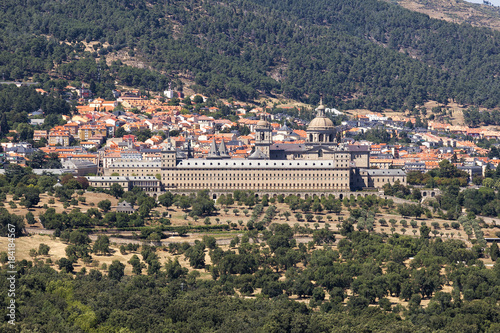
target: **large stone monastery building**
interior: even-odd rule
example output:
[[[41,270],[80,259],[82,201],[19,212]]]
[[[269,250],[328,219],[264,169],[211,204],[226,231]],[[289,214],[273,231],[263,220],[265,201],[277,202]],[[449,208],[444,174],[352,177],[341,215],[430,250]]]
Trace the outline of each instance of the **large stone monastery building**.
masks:
[[[266,120],[260,120],[255,128],[256,136],[254,153],[246,159],[230,159],[223,140],[218,148],[213,140],[209,154],[205,159],[193,158],[179,158],[179,154],[174,150],[162,152],[161,161],[116,161],[106,168],[104,173],[106,177],[88,177],[91,185],[97,187],[110,187],[114,175],[118,174],[121,181],[125,177],[136,180],[137,177],[147,177],[156,176],[162,180],[152,187],[155,191],[168,190],[175,192],[189,192],[207,189],[215,193],[231,192],[235,190],[250,190],[269,193],[292,192],[342,192],[368,188],[381,187],[386,183],[400,182],[406,185],[406,174],[401,170],[369,170],[369,145],[351,145],[339,143],[340,136],[332,121],[325,116],[325,107],[321,105],[316,109],[317,117],[312,120],[307,129],[307,142],[303,144],[272,144],[272,127]]]

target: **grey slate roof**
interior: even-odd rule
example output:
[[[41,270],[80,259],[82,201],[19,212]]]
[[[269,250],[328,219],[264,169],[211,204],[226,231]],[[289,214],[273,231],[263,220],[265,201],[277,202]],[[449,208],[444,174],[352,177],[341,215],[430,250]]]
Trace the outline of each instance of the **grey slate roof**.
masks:
[[[250,159],[265,159],[268,157],[258,148],[256,148],[254,152],[247,158]]]
[[[219,146],[219,155],[222,157],[229,157],[229,154],[226,147],[224,140],[222,140]]]
[[[213,159],[220,158],[219,152],[215,141],[215,138],[213,138],[213,139],[210,146],[210,150],[207,156],[207,159]]]

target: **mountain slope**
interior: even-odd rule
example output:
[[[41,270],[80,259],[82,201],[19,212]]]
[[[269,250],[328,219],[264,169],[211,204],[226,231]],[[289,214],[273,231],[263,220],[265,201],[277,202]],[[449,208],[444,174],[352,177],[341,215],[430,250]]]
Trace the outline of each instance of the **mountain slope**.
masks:
[[[425,15],[409,11],[395,5],[373,0],[355,0],[347,2],[341,0],[270,2],[258,0],[188,1],[162,1],[92,0],[54,1],[31,0],[26,7],[13,0],[5,0],[0,15],[0,70],[13,80],[36,74],[50,73],[65,78],[96,82],[96,88],[104,93],[112,87],[114,81],[158,91],[180,75],[195,81],[194,89],[198,92],[245,100],[256,98],[259,93],[278,94],[316,104],[323,93],[329,103],[347,107],[367,107],[375,110],[411,108],[432,98],[444,103],[450,97],[459,102],[493,107],[500,104],[500,98],[494,92],[500,88],[500,82],[496,76],[499,72],[499,33],[435,20]],[[151,70],[131,68],[118,63],[108,66],[103,58],[108,54],[124,50],[147,64]],[[95,53],[85,52],[81,41],[98,41]]]

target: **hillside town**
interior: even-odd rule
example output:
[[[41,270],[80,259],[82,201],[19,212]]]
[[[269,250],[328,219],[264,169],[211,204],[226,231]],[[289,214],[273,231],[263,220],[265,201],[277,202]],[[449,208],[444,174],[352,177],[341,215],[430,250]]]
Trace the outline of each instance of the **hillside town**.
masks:
[[[236,160],[273,158],[268,153],[266,157],[263,141],[258,138],[259,124],[264,119],[267,127],[263,131],[269,133],[268,149],[293,152],[273,159],[301,159],[303,154],[296,153],[313,142],[312,137],[308,137],[313,111],[277,105],[272,108],[230,101],[216,103],[205,96],[199,95],[185,96],[180,91],[166,90],[162,96],[146,97],[139,90],[113,91],[114,100],[94,99],[89,89],[67,86],[64,93],[69,98],[74,97],[77,102],[72,115],[63,115],[61,120],[51,128],[44,126],[45,116],[42,110],[30,114],[34,145],[22,140],[22,134],[12,129],[7,136],[8,142],[1,142],[4,162],[27,166],[37,151],[59,159],[61,163],[61,168],[47,168],[41,165],[34,172],[71,173],[78,176],[107,176],[107,182],[115,176],[115,182],[121,182],[120,177],[145,177],[154,182],[151,192],[162,191],[169,187],[160,174],[162,151],[175,151],[178,158],[210,159],[221,158]],[[361,167],[368,169],[399,170],[404,174],[411,171],[425,172],[438,168],[441,160],[450,160],[458,169],[469,173],[469,183],[480,183],[487,169],[495,169],[500,161],[483,143],[500,138],[500,131],[489,128],[473,128],[435,121],[424,123],[417,117],[409,116],[388,117],[378,113],[358,114],[350,117],[335,109],[328,109],[320,104],[323,119],[335,119],[337,126],[329,126],[334,137],[329,142],[348,150],[360,146],[370,154]],[[381,131],[387,135],[386,142],[375,140],[367,133]],[[120,163],[133,163],[135,170],[120,168]],[[368,183],[353,187],[351,178],[351,188],[360,189],[368,187]],[[317,144],[324,145],[327,141],[316,138]],[[37,89],[38,94],[49,94],[44,89]]]

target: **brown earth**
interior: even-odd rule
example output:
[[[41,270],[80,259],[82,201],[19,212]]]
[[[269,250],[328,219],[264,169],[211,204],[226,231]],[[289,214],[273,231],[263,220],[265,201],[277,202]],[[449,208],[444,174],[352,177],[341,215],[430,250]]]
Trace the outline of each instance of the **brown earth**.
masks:
[[[425,14],[432,18],[438,19],[460,24],[464,23],[473,25],[474,26],[490,28],[496,30],[500,30],[500,12],[498,8],[484,5],[475,4],[460,0],[434,0],[430,1],[426,0],[395,0],[398,4],[407,9]],[[394,0],[385,0],[388,2],[394,2]]]
[[[17,205],[17,208],[11,208],[9,202],[13,200],[12,195],[8,195],[4,206],[11,214],[13,214],[25,216],[29,211],[35,215],[35,217],[45,212],[44,206],[46,203],[48,207],[55,208],[57,213],[61,213],[64,211],[68,213],[72,211],[75,208],[79,208],[82,212],[86,212],[89,208],[97,208],[97,204],[101,201],[106,199],[111,202],[112,206],[116,206],[119,200],[105,193],[86,192],[82,195],[73,194],[74,198],[84,197],[86,202],[78,202],[77,206],[70,205],[69,207],[65,209],[60,201],[54,196],[50,196],[46,193],[40,194],[40,201],[38,205],[28,210],[28,209],[21,205],[19,200],[13,202]],[[54,204],[49,204],[49,199],[54,199]]]

